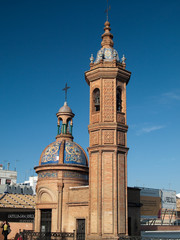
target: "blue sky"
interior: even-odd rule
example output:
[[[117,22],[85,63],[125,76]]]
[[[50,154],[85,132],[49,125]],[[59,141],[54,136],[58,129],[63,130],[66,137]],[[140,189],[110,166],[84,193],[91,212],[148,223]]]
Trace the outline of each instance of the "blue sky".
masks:
[[[77,1],[45,0],[0,0],[0,110],[1,114],[0,121],[0,163],[7,165],[8,161],[12,170],[16,165],[18,172],[18,181],[23,182],[28,176],[33,174],[33,167],[38,165],[41,153],[48,144],[54,141],[57,132],[56,121],[56,113],[64,102],[64,94],[62,90],[67,82],[70,87],[68,94],[68,103],[75,114],[73,134],[76,142],[86,149],[89,141],[87,128],[89,121],[89,87],[84,80],[84,72],[89,70],[89,58],[92,52],[95,57],[97,52],[100,48],[101,36],[106,18],[105,12],[106,0]],[[129,126],[128,137],[128,185],[170,189],[180,192],[179,174],[180,164],[180,70],[179,66],[180,60],[180,0],[153,0],[149,1],[141,0],[129,0],[125,1],[111,0],[109,18],[114,38],[114,46],[121,58],[124,53],[126,57],[127,70],[131,71],[132,75],[127,88],[127,121]]]

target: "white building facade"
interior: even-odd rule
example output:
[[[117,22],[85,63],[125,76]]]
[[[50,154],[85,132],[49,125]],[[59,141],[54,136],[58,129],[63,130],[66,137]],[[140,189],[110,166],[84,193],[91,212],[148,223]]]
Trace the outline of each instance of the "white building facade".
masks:
[[[5,170],[4,171],[3,166],[4,165],[0,164],[0,185],[4,184],[13,185],[11,184],[16,184],[17,182],[17,171]]]
[[[33,176],[29,177],[29,180],[24,182],[24,184],[32,187],[33,193],[35,196],[36,192],[36,188],[38,177],[39,176]]]

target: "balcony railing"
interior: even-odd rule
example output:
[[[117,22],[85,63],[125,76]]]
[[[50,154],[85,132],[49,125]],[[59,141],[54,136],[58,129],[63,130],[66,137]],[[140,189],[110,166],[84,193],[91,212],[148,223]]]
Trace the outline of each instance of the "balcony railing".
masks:
[[[25,230],[24,231],[19,233],[21,234],[23,240],[74,240],[75,235],[73,231],[73,233],[65,232],[37,232]]]
[[[166,238],[166,236],[160,237],[152,237],[148,236],[150,237],[136,236],[127,236],[123,237],[119,237],[119,239],[117,240],[180,240],[180,236],[178,237],[174,236],[176,237],[171,237],[167,236]]]

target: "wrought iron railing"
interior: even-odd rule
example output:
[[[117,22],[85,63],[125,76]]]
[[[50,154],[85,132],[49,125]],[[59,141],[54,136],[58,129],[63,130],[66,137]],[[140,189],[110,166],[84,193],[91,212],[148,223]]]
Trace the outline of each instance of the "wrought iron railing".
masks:
[[[73,233],[65,232],[37,232],[25,230],[22,232],[20,232],[21,236],[22,236],[23,240],[74,240],[74,235],[75,237],[74,231]]]
[[[25,231],[19,233],[21,234],[23,240],[75,240],[75,230],[73,233],[63,232],[45,232],[47,233],[40,232],[36,232],[29,230],[23,230]],[[119,239],[117,240],[180,240],[180,236],[178,237],[158,237],[154,237],[132,236],[119,236]],[[85,239],[85,235],[81,236],[77,234],[76,239],[77,240]]]
[[[76,236],[76,240],[84,240],[85,238],[85,233],[77,233]]]
[[[180,235],[177,239],[177,237],[172,238],[174,237],[168,238],[170,237],[163,237],[165,236],[161,237],[150,237],[136,236],[122,236],[124,237],[119,237],[119,239],[117,240],[180,240]]]

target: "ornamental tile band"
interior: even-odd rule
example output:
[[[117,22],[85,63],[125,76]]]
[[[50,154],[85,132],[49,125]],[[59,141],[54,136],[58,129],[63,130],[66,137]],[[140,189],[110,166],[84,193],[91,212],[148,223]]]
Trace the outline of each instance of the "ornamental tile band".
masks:
[[[51,172],[43,172],[38,174],[38,179],[47,178],[56,178],[57,176],[57,172],[53,172],[49,171]]]

